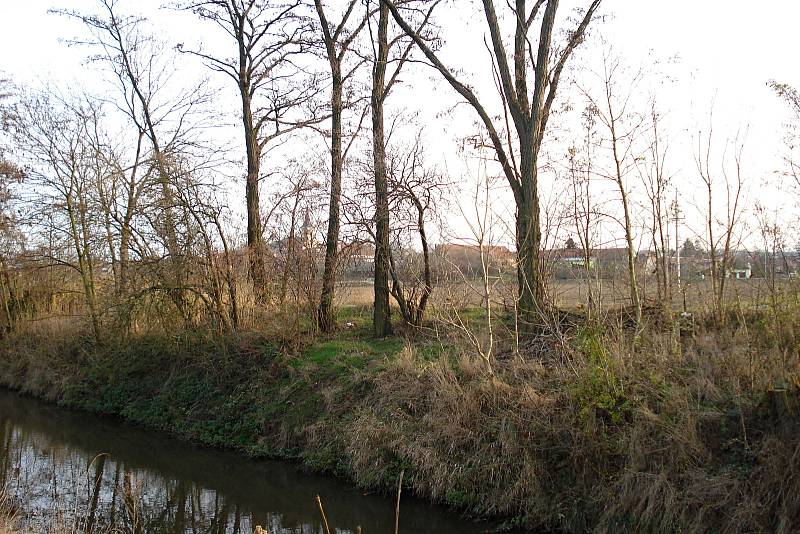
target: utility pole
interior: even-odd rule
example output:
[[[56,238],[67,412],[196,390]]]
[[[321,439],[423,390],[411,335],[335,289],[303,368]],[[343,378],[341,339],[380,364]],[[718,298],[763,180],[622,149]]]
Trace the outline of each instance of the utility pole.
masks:
[[[684,220],[678,202],[678,191],[676,188],[675,193],[675,198],[672,203],[671,207],[672,215],[672,219],[675,224],[675,235],[676,257],[676,277],[678,290],[681,291],[681,262],[679,234],[679,223]]]

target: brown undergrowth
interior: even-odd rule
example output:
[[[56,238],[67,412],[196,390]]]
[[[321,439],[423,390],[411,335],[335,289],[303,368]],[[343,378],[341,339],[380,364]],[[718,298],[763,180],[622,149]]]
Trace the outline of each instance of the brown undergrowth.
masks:
[[[390,492],[402,470],[406,487],[418,495],[449,504],[473,514],[507,517],[510,525],[574,532],[793,532],[800,529],[800,445],[798,339],[796,318],[738,315],[722,327],[710,327],[699,320],[634,333],[611,324],[582,325],[529,351],[500,353],[489,376],[482,361],[452,341],[395,340],[373,341],[349,332],[296,350],[282,350],[256,335],[217,340],[191,333],[128,340],[125,345],[92,346],[75,333],[42,332],[6,338],[0,358],[0,378],[6,385],[79,408],[115,414],[210,445],[236,448],[251,454],[297,459],[314,469],[347,477],[361,486]]]

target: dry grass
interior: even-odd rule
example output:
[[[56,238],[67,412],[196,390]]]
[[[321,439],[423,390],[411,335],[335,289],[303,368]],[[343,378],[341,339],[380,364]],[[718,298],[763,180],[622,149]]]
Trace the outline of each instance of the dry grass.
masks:
[[[800,529],[797,460],[800,456],[800,436],[796,414],[781,416],[767,400],[776,384],[800,377],[797,352],[788,361],[779,346],[765,351],[738,326],[722,332],[703,332],[694,338],[676,339],[672,333],[654,334],[636,344],[621,331],[579,335],[569,340],[569,352],[553,351],[551,359],[503,359],[497,363],[494,377],[487,376],[478,358],[466,354],[429,361],[407,348],[385,371],[370,379],[369,396],[357,404],[353,419],[316,429],[315,436],[342,436],[349,472],[361,485],[382,487],[402,469],[415,492],[483,514],[520,517],[527,526],[575,532],[709,532],[792,532]],[[789,395],[799,396],[795,386]]]
[[[19,532],[17,519],[14,508],[9,501],[4,487],[0,487],[0,534],[13,534]]]
[[[16,524],[13,518],[8,516],[0,509],[0,534],[12,534],[18,531],[16,529]]]

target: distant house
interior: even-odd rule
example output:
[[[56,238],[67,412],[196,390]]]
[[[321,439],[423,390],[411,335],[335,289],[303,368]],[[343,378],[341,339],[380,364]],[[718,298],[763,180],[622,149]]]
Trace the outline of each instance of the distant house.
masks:
[[[747,253],[736,251],[738,252],[733,252],[729,267],[727,268],[726,277],[739,280],[750,279],[753,274],[752,264]]]
[[[516,254],[505,246],[495,245],[480,247],[476,245],[447,243],[438,245],[434,249],[434,253],[442,264],[444,269],[455,268],[466,274],[479,274],[482,268],[481,251],[490,269],[503,271],[514,269],[516,264]]]
[[[749,263],[743,268],[729,268],[726,276],[734,278],[738,280],[745,279],[750,279],[752,276],[752,271],[751,264]]]
[[[593,255],[587,258],[583,256],[566,256],[558,259],[558,263],[563,263],[564,265],[574,269],[586,269],[590,271],[594,270],[596,267],[596,259]]]
[[[712,262],[710,256],[707,252],[699,251],[688,256],[680,258],[681,272],[682,279],[687,280],[698,279],[703,280],[710,277],[712,272]],[[750,279],[754,274],[753,264],[748,253],[740,251],[732,251],[729,258],[725,274],[725,277],[740,280]],[[722,254],[717,254],[717,269],[721,269],[722,258]],[[673,266],[676,263],[677,259],[673,256],[670,261]]]
[[[573,248],[543,250],[542,257],[546,267],[550,269],[554,277],[562,279],[580,278],[585,277],[587,268],[597,276],[604,278],[612,278],[626,275],[628,271],[628,248],[605,248],[589,249],[587,258],[583,249]],[[636,253],[635,265],[637,272],[648,273],[655,271],[656,261],[655,253],[649,251],[640,251]]]
[[[770,251],[757,250],[739,254],[746,257],[743,261],[752,263],[752,276],[760,278],[766,276],[774,276],[780,278],[795,277],[800,269],[800,254],[796,251]]]

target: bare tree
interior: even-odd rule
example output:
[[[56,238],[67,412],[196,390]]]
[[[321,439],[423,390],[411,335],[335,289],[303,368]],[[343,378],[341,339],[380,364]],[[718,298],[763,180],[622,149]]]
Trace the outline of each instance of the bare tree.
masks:
[[[782,228],[778,221],[778,210],[770,211],[762,203],[757,202],[754,208],[754,212],[762,242],[763,256],[757,252],[754,258],[756,264],[763,262],[763,276],[769,292],[770,304],[774,313],[777,309],[779,293],[776,280],[779,267],[778,262],[780,258],[783,267],[788,271],[785,253],[785,241]]]
[[[525,326],[540,322],[539,314],[543,309],[544,284],[540,270],[541,237],[538,171],[538,158],[550,113],[565,65],[582,40],[602,0],[592,0],[576,27],[569,32],[562,47],[554,46],[553,38],[559,0],[536,0],[530,8],[526,0],[506,3],[514,24],[513,49],[510,53],[513,65],[509,65],[509,53],[503,40],[503,31],[493,0],[483,0],[483,9],[489,31],[492,57],[499,81],[500,97],[505,119],[505,134],[474,90],[458,78],[454,69],[445,65],[436,53],[405,19],[399,2],[380,0],[389,7],[395,19],[452,87],[474,108],[486,129],[504,174],[513,192],[516,206],[516,240],[518,260],[519,310]],[[536,20],[540,20],[538,38],[530,36]],[[533,77],[531,89],[528,82],[531,69]],[[512,137],[512,124],[517,138]]]
[[[387,226],[389,233],[388,263],[389,295],[396,301],[402,318],[405,324],[416,327],[422,326],[428,303],[435,287],[433,250],[429,237],[429,226],[433,219],[441,214],[447,201],[445,195],[449,185],[440,172],[426,161],[425,142],[420,129],[412,141],[391,143],[386,150],[386,169],[389,219]],[[355,230],[355,241],[360,246],[377,242],[377,225],[373,223],[377,200],[371,193],[374,187],[374,158],[359,162],[359,179],[351,190],[343,194],[343,218],[345,223]],[[401,119],[398,114],[391,122],[394,128]],[[373,261],[372,267],[377,268]]]
[[[0,137],[0,270],[0,298],[2,302],[2,310],[5,320],[2,330],[7,332],[13,330],[16,322],[15,315],[12,311],[16,301],[15,291],[9,273],[8,258],[12,252],[18,250],[24,242],[24,237],[19,230],[13,204],[15,198],[14,185],[22,182],[25,177],[25,171],[7,157],[8,144],[4,137]],[[17,114],[12,103],[13,85],[7,80],[0,78],[0,136],[4,136],[12,129],[12,125],[17,122]]]
[[[442,195],[447,187],[443,175],[427,165],[421,136],[419,132],[414,142],[406,151],[389,156],[387,169],[389,181],[390,210],[397,216],[397,234],[407,227],[417,236],[421,252],[421,275],[413,271],[404,282],[396,252],[390,248],[389,255],[391,282],[391,293],[397,303],[405,323],[417,327],[422,326],[429,300],[433,293],[434,287],[432,268],[432,252],[429,240],[427,225],[437,205],[441,208],[444,201]]]
[[[353,76],[363,61],[359,61],[347,71],[345,61],[357,36],[366,25],[368,18],[368,12],[361,17],[355,14],[358,0],[349,0],[339,23],[331,23],[321,0],[313,0],[319,20],[321,35],[331,75],[331,143],[330,148],[331,160],[330,196],[325,259],[318,316],[318,327],[324,332],[329,332],[335,327],[335,321],[333,307],[338,259],[340,228],[340,210],[342,191],[342,173],[347,150],[343,148],[343,111],[345,107],[344,92],[345,83]]]
[[[659,301],[666,311],[671,310],[672,294],[672,284],[673,278],[670,266],[670,252],[669,233],[670,211],[668,204],[667,194],[671,181],[671,176],[667,173],[666,165],[668,150],[668,145],[661,127],[661,116],[654,101],[651,106],[648,144],[645,157],[638,159],[637,164],[637,170],[645,188],[650,205],[652,219],[651,230],[656,257],[656,273]]]
[[[594,152],[596,148],[596,118],[591,109],[586,109],[583,114],[584,137],[580,144],[570,147],[567,154],[569,179],[572,193],[571,198],[571,211],[570,215],[573,220],[580,247],[583,262],[582,271],[587,290],[587,299],[586,304],[588,318],[593,318],[599,308],[598,296],[595,292],[593,277],[593,273],[596,269],[592,259],[593,241],[593,228],[596,222],[596,216],[591,185],[594,170]]]
[[[776,94],[788,104],[794,116],[794,124],[792,124],[788,133],[786,141],[788,153],[785,157],[786,170],[783,173],[793,181],[795,187],[800,188],[800,161],[797,157],[796,151],[798,147],[798,127],[800,127],[800,92],[792,86],[787,84],[771,81],[769,84]]]
[[[178,229],[190,214],[176,214],[175,177],[183,172],[180,168],[183,155],[197,147],[196,135],[197,125],[192,119],[209,99],[201,84],[168,97],[162,96],[174,73],[174,66],[160,44],[143,30],[144,18],[119,15],[116,0],[98,0],[102,13],[95,15],[67,10],[56,10],[56,12],[80,20],[92,34],[88,42],[76,41],[100,50],[93,58],[108,66],[116,83],[122,102],[117,106],[129,119],[145,144],[137,145],[137,157],[130,171],[129,202],[136,202],[141,197],[132,194],[142,151],[146,148],[147,176],[159,193],[151,198],[158,209],[159,217],[149,217],[149,223],[156,231],[156,237],[162,240],[164,260],[156,263],[163,288],[184,320],[190,320],[186,291],[187,273],[184,252]],[[160,254],[141,239],[139,244],[148,249],[148,255]],[[136,208],[130,205],[126,215],[131,215]]]
[[[4,78],[0,78],[0,134],[4,133],[10,128],[11,124],[14,120],[15,114],[9,101],[11,97],[12,86],[10,82]],[[7,145],[0,139],[0,177],[6,181],[20,181],[24,175],[23,170],[6,158]]]
[[[180,187],[176,187],[179,205],[189,214],[192,221],[193,234],[199,237],[202,250],[191,256],[196,269],[200,268],[200,278],[193,292],[203,303],[211,316],[214,324],[221,333],[235,332],[238,328],[240,320],[237,293],[237,282],[234,269],[230,241],[223,223],[224,212],[223,203],[217,198],[219,194],[214,184],[201,183],[190,171],[182,175]]]
[[[283,189],[272,193],[272,206],[268,213],[267,226],[273,245],[270,250],[270,258],[279,277],[277,291],[280,310],[289,312],[291,339],[296,339],[301,330],[301,318],[306,317],[312,325],[316,325],[317,307],[319,302],[317,229],[325,199],[318,176],[322,172],[317,161],[312,161],[310,166],[307,158],[301,160],[293,160],[280,170]]]
[[[726,283],[733,258],[735,239],[735,232],[740,222],[743,208],[741,204],[744,182],[742,163],[743,144],[737,139],[726,144],[719,161],[712,164],[712,159],[715,155],[713,139],[713,111],[709,118],[709,127],[705,135],[698,133],[695,160],[698,175],[706,191],[705,221],[706,233],[705,237],[708,249],[713,298],[714,318],[721,325],[724,321]],[[718,217],[719,207],[715,205],[719,187],[723,189],[722,201],[724,205],[723,217]],[[729,147],[733,147],[732,177],[728,152]]]
[[[607,131],[607,142],[611,157],[612,169],[600,173],[614,182],[618,192],[623,211],[622,224],[624,231],[627,253],[627,265],[630,299],[637,328],[642,322],[642,305],[636,267],[637,250],[634,244],[634,232],[628,176],[636,168],[639,157],[636,144],[640,137],[645,124],[645,116],[632,108],[642,74],[641,70],[637,71],[628,79],[621,80],[625,71],[620,58],[609,49],[603,51],[603,69],[600,75],[600,89],[597,96],[593,95],[591,90],[582,88],[583,93],[589,102],[591,111]]]
[[[110,169],[100,161],[96,150],[87,140],[91,138],[90,131],[98,121],[98,108],[79,102],[71,102],[53,93],[44,92],[29,98],[25,101],[16,134],[18,144],[24,148],[29,158],[30,176],[37,186],[34,193],[37,197],[29,199],[35,208],[30,214],[31,223],[42,232],[49,242],[45,259],[52,264],[66,266],[77,272],[81,280],[83,296],[92,333],[96,340],[100,337],[100,312],[96,285],[97,263],[101,260],[95,235],[98,222],[98,208],[92,201],[91,192],[93,185],[106,177]]]
[[[373,54],[372,86],[370,103],[372,119],[374,184],[375,194],[375,228],[374,289],[373,332],[378,338],[392,333],[389,298],[390,238],[389,188],[386,167],[386,147],[384,117],[385,103],[413,47],[413,42],[409,39],[403,40],[404,33],[389,37],[390,21],[390,13],[387,4],[379,2],[378,11],[377,31],[372,33],[372,25],[368,26],[372,34]],[[421,20],[417,25],[416,33],[422,35],[432,13],[438,2],[434,2],[427,11],[421,11]],[[387,72],[387,67],[393,65],[391,72]],[[404,2],[408,7],[412,2]]]
[[[308,19],[300,12],[303,2],[296,0],[281,4],[267,3],[260,0],[196,0],[179,4],[182,9],[192,10],[199,18],[215,23],[232,38],[236,46],[236,53],[229,57],[216,55],[206,51],[182,49],[203,59],[210,69],[225,75],[236,84],[241,102],[241,116],[246,153],[245,192],[247,216],[247,243],[251,253],[250,276],[258,295],[262,296],[265,281],[262,218],[260,211],[259,188],[262,172],[262,158],[267,144],[279,137],[295,130],[318,123],[326,118],[314,101],[319,91],[317,80],[305,74],[294,60],[306,51],[311,29]]]

